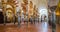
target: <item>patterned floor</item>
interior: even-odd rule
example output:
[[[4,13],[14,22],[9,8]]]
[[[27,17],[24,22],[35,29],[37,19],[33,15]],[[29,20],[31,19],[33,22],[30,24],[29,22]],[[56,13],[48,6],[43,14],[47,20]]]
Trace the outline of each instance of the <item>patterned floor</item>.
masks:
[[[15,26],[12,22],[12,24],[10,23],[11,24],[7,24],[4,26],[5,25],[0,25],[0,32],[52,32],[51,26],[49,26],[47,22],[43,22],[41,23],[37,23],[33,24],[29,23],[28,24],[26,23],[21,23],[20,27],[19,28],[16,22]]]

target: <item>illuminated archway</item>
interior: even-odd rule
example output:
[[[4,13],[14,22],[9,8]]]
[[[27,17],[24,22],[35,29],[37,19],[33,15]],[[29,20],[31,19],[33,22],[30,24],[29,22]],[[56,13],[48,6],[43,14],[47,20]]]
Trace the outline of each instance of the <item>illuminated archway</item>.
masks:
[[[39,14],[40,12],[40,18],[44,17],[45,15],[47,19],[47,23],[48,21],[48,10],[46,9],[40,9]]]

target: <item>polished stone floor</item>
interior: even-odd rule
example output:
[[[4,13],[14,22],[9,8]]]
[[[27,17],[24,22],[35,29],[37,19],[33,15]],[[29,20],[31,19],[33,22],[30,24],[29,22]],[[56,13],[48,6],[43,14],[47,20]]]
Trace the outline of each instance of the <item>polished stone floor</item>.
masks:
[[[0,32],[52,32],[52,27],[47,24],[49,23],[45,22],[40,23],[42,22],[38,23],[36,22],[35,24],[27,23],[29,24],[25,23],[22,22],[19,28],[16,22],[16,24],[10,23],[11,24],[6,24],[5,26],[2,24],[0,24]],[[60,32],[60,26],[58,25],[57,24],[56,32]]]
[[[60,32],[60,24],[57,24],[56,27],[56,32]]]

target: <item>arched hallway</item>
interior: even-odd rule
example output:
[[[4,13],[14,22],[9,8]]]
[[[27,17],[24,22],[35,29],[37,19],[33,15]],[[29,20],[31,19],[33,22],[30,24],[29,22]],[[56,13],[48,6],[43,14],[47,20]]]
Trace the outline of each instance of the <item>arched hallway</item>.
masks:
[[[51,1],[53,0],[8,0],[4,1],[6,0],[1,0],[0,3],[1,4],[0,7],[0,12],[2,12],[0,15],[0,32],[54,32],[52,31],[60,32],[60,10],[59,12],[60,8],[60,0],[59,2],[56,0]],[[2,14],[2,15],[1,16],[1,14]],[[1,22],[1,20],[2,20],[2,21]]]

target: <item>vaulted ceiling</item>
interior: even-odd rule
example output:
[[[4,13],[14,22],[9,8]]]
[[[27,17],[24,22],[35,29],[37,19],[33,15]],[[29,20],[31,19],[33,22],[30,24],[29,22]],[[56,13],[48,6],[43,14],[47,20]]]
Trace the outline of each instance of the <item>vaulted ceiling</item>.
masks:
[[[59,0],[49,0],[48,3],[48,5],[51,10],[51,11],[55,11],[57,7]]]
[[[59,0],[48,0],[48,5],[51,6],[56,6],[58,4]]]
[[[32,1],[34,5],[38,6],[36,7],[41,7],[41,8],[45,7],[45,9],[48,5],[52,8],[54,5],[56,7],[59,1],[60,0],[29,0],[27,1]],[[21,3],[23,1],[21,0],[16,0],[19,1]],[[1,0],[0,1],[1,3]],[[20,5],[21,5],[22,4],[20,4]]]

